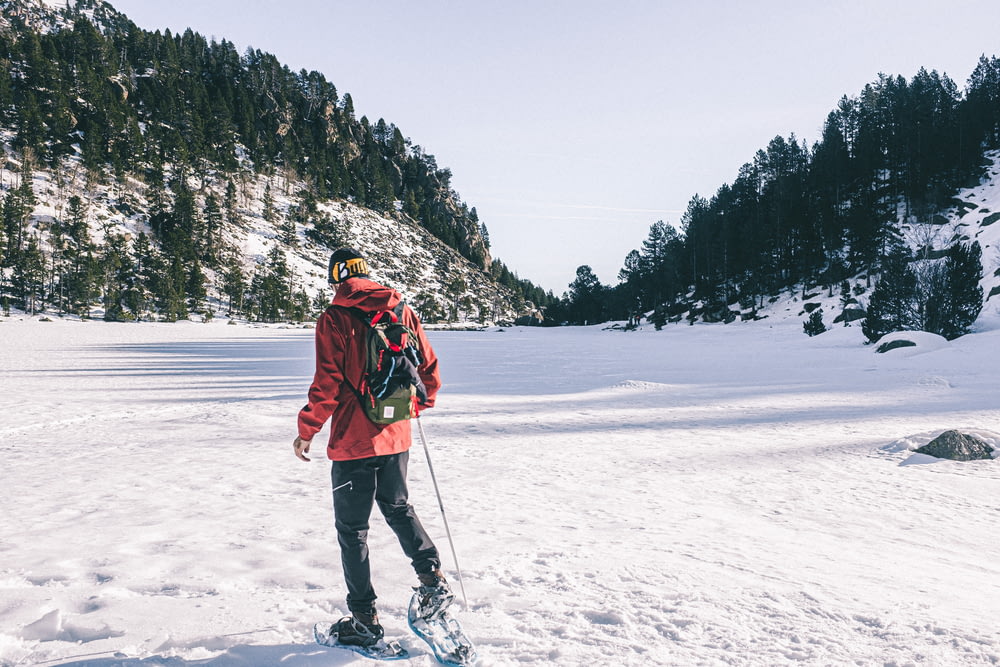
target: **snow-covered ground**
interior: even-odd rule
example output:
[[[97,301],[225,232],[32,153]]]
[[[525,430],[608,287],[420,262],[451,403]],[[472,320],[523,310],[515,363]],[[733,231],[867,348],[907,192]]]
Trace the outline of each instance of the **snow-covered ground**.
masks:
[[[940,462],[909,451],[949,428],[969,429],[1000,445],[1000,327],[949,342],[920,338],[920,345],[877,356],[854,326],[807,338],[798,318],[724,326],[684,325],[625,334],[592,328],[431,333],[446,381],[439,405],[423,419],[471,606],[459,614],[487,665],[976,665],[1000,663],[1000,461]],[[341,617],[344,596],[325,460],[301,463],[292,454],[295,421],[312,373],[312,330],[183,323],[130,325],[0,319],[0,665],[177,665],[322,667],[365,662],[353,654],[310,644],[311,624]],[[376,517],[370,537],[382,623],[413,653],[409,665],[435,665],[430,653],[405,627],[405,607],[415,580],[389,529]],[[410,469],[413,502],[442,549],[453,584],[458,585],[423,451],[417,444]]]

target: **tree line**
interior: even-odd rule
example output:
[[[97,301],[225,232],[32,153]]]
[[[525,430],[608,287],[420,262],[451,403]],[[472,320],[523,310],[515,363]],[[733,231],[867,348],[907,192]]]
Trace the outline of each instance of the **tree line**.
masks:
[[[629,318],[652,310],[660,322],[685,312],[710,317],[726,317],[731,303],[752,316],[769,297],[796,286],[822,287],[832,292],[845,280],[863,276],[868,288],[881,276],[881,283],[899,280],[893,262],[910,265],[927,259],[901,232],[903,226],[934,226],[941,211],[960,204],[952,198],[960,187],[977,184],[985,173],[985,152],[1000,148],[1000,58],[982,56],[962,92],[949,77],[923,68],[909,81],[900,76],[881,75],[854,97],[844,96],[824,122],[821,138],[810,146],[794,137],[776,137],[741,168],[733,184],[723,184],[711,198],[693,195],[677,229],[660,221],[653,224],[641,248],[628,253],[615,286],[602,285],[588,266],[579,267],[576,279],[551,312],[555,321],[577,323]],[[953,261],[967,262],[975,250],[967,246],[962,257]],[[924,282],[934,289],[943,289],[941,280]],[[921,326],[936,326],[933,319],[921,321]]]

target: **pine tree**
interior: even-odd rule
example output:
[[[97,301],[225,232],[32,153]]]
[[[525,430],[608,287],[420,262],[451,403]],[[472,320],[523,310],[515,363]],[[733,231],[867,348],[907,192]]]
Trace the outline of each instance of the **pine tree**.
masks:
[[[149,312],[152,302],[154,287],[161,273],[160,262],[148,236],[144,233],[140,233],[134,241],[132,254],[134,263],[133,272],[135,276],[135,283],[129,307],[136,315],[136,319],[142,319]]]
[[[237,205],[237,190],[235,185],[232,180],[228,180],[226,187],[223,203],[226,213],[226,219],[229,224],[233,226],[240,226],[241,221]]]
[[[453,322],[459,319],[460,300],[467,290],[468,286],[464,278],[460,275],[455,275],[449,282],[446,287],[446,293],[450,300],[449,316]]]
[[[45,126],[37,97],[32,90],[25,90],[22,94],[17,105],[16,137],[14,143],[15,148],[20,150],[42,146],[45,142]]]
[[[948,299],[948,276],[944,261],[937,259],[928,259],[924,258],[916,261],[911,265],[916,281],[914,310],[915,314],[914,328],[925,331],[935,333],[942,331],[944,324],[950,317]]]
[[[486,249],[488,250],[491,248],[491,244],[490,235],[487,227],[485,223],[480,223],[480,234],[483,240]],[[475,207],[473,207],[472,212],[478,219],[478,215],[476,211]]]
[[[969,78],[966,96],[965,113],[972,128],[975,139],[990,148],[1000,147],[1000,59],[995,56],[988,58],[983,54]]]
[[[133,261],[128,250],[126,238],[122,235],[111,233],[105,235],[105,242],[100,249],[100,264],[102,271],[101,281],[103,293],[104,319],[108,321],[123,321],[135,318],[133,313],[129,313],[126,308],[129,292],[134,288]]]
[[[605,293],[606,289],[588,264],[578,267],[575,280],[569,285],[569,305],[572,322],[579,324],[592,324],[604,321],[605,299]]]
[[[18,255],[13,274],[12,285],[17,304],[26,312],[33,314],[44,309],[45,285],[45,259],[36,235],[30,235],[27,240],[23,249]]]
[[[196,258],[188,266],[185,284],[185,292],[187,299],[187,308],[188,312],[198,312],[202,311],[207,296],[206,283],[206,279],[200,262]]]
[[[303,290],[298,290],[291,297],[286,315],[287,319],[296,322],[301,322],[311,317],[312,306],[311,301],[307,293]]]
[[[229,258],[226,263],[224,276],[223,289],[223,293],[227,296],[229,301],[228,314],[231,316],[235,313],[243,311],[243,299],[248,287],[242,265],[238,257],[234,252]]]
[[[971,330],[983,307],[983,291],[980,285],[982,276],[981,248],[977,240],[969,244],[957,243],[949,249],[945,262],[945,273],[947,277],[946,300],[945,298],[947,316],[942,319],[941,335],[950,340],[966,334]]]
[[[268,253],[263,264],[252,278],[248,295],[251,301],[251,310],[253,315],[258,321],[273,322],[278,321],[290,311],[291,291],[289,282],[290,274],[284,252],[280,246],[275,245]]]
[[[0,199],[0,268],[6,266],[5,260],[6,256],[7,238],[5,204],[4,200]],[[0,289],[2,289],[2,272],[0,272]],[[2,174],[2,163],[0,163],[0,174]]]
[[[290,247],[297,247],[298,241],[295,218],[291,215],[284,217],[279,227],[280,233],[280,238],[283,243]]]
[[[845,279],[840,284],[840,300],[841,310],[845,309],[850,305],[856,302],[856,301],[852,294],[849,281]]]
[[[862,330],[869,342],[875,342],[886,334],[896,331],[913,329],[916,319],[917,283],[915,275],[908,265],[909,258],[901,252],[895,252],[884,261],[882,274],[872,293],[867,309],[867,316],[862,325]]]
[[[90,317],[91,306],[99,296],[100,266],[99,261],[94,257],[94,245],[89,242],[82,246],[83,250],[76,253],[69,280],[67,295],[72,312],[85,318]]]
[[[89,226],[87,206],[79,196],[74,195],[68,200],[67,217],[63,226],[66,231],[64,247],[62,251],[63,260],[60,281],[61,292],[70,312],[83,316],[88,313],[91,301],[96,294],[96,286],[99,274],[97,262],[93,258],[94,249]]]
[[[187,185],[186,178],[182,172],[174,182],[174,200],[172,213],[169,219],[170,227],[167,237],[165,249],[168,254],[176,254],[186,260],[204,256],[205,252],[205,226],[197,208],[194,194]]]
[[[51,249],[50,259],[49,290],[49,300],[51,305],[55,306],[60,315],[65,312],[64,285],[62,276],[65,274],[67,265],[65,254],[67,240],[66,235],[66,226],[60,219],[54,219],[50,228],[49,244]]]
[[[637,283],[641,283],[642,287],[639,295],[643,309],[655,307],[671,301],[681,288],[681,283],[678,269],[683,260],[683,242],[676,230],[661,220],[651,225],[647,238],[642,242],[642,249],[637,258],[633,256],[631,263],[627,267],[627,280],[632,286],[629,291],[634,291]],[[689,221],[696,222],[693,216]]]
[[[185,297],[185,290],[188,274],[181,259],[174,256],[167,266],[167,270],[161,283],[159,292],[156,294],[157,304],[161,314],[168,322],[172,322],[189,317]]]
[[[262,217],[267,222],[273,222],[275,214],[274,207],[274,200],[272,194],[270,181],[268,182],[265,187],[262,203]]]
[[[7,241],[5,259],[5,266],[12,266],[16,264],[26,242],[27,222],[37,202],[32,187],[32,175],[30,170],[26,168],[22,173],[20,185],[15,189],[9,191],[3,202],[2,218],[4,230]]]
[[[209,267],[217,267],[219,263],[219,248],[221,241],[220,233],[222,226],[222,214],[217,197],[210,193],[205,198],[204,215],[205,241],[202,259]]]

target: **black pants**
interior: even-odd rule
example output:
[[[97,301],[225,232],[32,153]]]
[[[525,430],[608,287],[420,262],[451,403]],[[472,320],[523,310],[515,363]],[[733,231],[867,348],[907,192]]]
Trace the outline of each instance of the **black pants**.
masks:
[[[336,526],[344,573],[348,590],[347,605],[351,611],[367,612],[374,608],[376,597],[371,579],[367,538],[373,502],[377,503],[388,524],[396,535],[404,551],[418,574],[427,573],[440,568],[439,554],[408,501],[407,481],[408,451],[397,454],[349,461],[333,461],[332,468],[333,500]]]

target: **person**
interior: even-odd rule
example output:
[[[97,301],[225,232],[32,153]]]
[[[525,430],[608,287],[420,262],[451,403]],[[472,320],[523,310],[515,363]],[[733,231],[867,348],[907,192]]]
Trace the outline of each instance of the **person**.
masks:
[[[371,579],[367,537],[373,504],[377,504],[418,576],[419,616],[430,617],[451,603],[454,598],[442,573],[439,553],[408,500],[407,469],[412,429],[408,419],[382,426],[371,421],[361,406],[357,390],[366,368],[368,324],[357,314],[393,310],[401,301],[401,294],[370,279],[366,259],[354,248],[342,248],[333,253],[329,262],[328,281],[337,288],[332,303],[318,319],[315,330],[316,371],[308,393],[308,402],[298,414],[298,435],[292,444],[296,457],[307,462],[312,439],[330,418],[331,432],[326,452],[332,463],[331,473],[335,522],[347,592],[346,604],[351,615],[333,624],[330,634],[336,635],[340,643],[363,646],[375,645],[384,635],[375,607],[376,596]],[[440,385],[437,357],[428,341],[419,318],[409,306],[403,306],[401,321],[412,331],[423,358],[417,370],[426,392],[418,409],[432,408]]]

